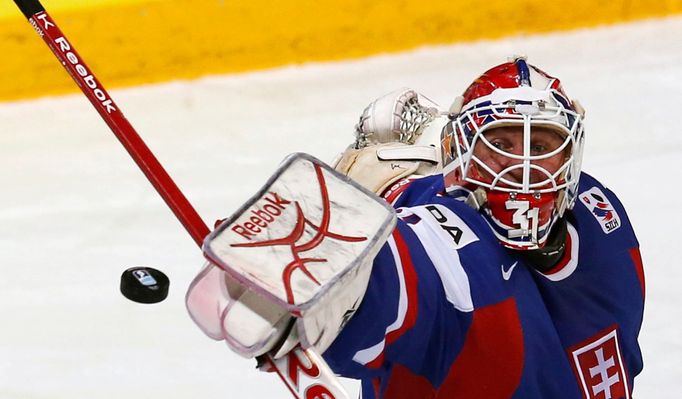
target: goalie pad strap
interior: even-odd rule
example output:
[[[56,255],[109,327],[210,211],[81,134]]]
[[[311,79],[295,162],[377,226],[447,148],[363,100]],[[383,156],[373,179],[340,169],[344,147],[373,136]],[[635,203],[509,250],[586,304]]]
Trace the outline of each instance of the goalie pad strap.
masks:
[[[405,160],[422,161],[437,164],[438,162],[438,156],[436,148],[429,146],[421,146],[413,145],[411,146],[388,147],[378,148],[376,152],[378,159],[382,161],[399,160]]]
[[[395,143],[389,143],[367,147],[360,149],[348,148],[341,156],[336,165],[336,170],[351,178],[364,187],[380,195],[384,193],[387,189],[400,180],[413,175],[429,175],[436,170],[438,163],[438,155],[436,149],[430,146],[418,146]]]
[[[345,154],[336,169],[366,188],[378,194],[380,194],[394,182],[415,173],[419,166],[419,161],[382,161],[378,159],[375,148],[369,148],[361,150],[355,150]]]

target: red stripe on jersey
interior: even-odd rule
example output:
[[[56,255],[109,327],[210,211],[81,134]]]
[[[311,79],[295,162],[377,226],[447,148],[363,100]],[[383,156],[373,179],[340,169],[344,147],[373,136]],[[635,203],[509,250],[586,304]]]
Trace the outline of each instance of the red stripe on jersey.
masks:
[[[375,377],[371,381],[375,399],[380,397],[380,391],[381,379],[377,377]]]
[[[645,286],[645,279],[642,260],[640,251],[638,247],[630,248],[629,252],[634,264],[636,273],[639,280],[640,286],[642,293],[644,299],[646,291]]]
[[[522,328],[514,298],[510,298],[500,303],[476,309],[473,313],[473,320],[466,337],[463,348],[450,369],[446,378],[438,390],[436,399],[463,398],[507,399],[512,397],[520,382],[524,363],[524,346]]]
[[[381,353],[373,360],[367,363],[366,367],[373,369],[381,367],[384,361],[384,355],[385,347],[394,342],[416,323],[417,315],[418,300],[417,295],[417,275],[415,271],[407,245],[399,230],[395,229],[392,235],[396,244],[401,265],[395,265],[402,268],[406,294],[407,307],[405,316],[402,323],[397,329],[387,333],[384,339],[385,345]]]
[[[384,355],[383,350],[376,358],[366,364],[365,366],[370,369],[376,369],[380,367],[383,364],[384,360]]]
[[[397,363],[391,370],[390,380],[387,385],[383,398],[398,399],[436,399],[436,391],[428,379],[422,376],[415,374],[405,367]]]
[[[407,188],[411,184],[412,180],[408,178],[403,178],[384,191],[381,196],[385,199],[388,203],[393,204],[398,198]]]
[[[400,233],[398,229],[395,229],[393,235],[398,250],[398,254],[401,261],[407,298],[407,309],[404,321],[398,329],[390,332],[386,335],[386,344],[388,345],[394,342],[416,323],[418,306],[417,285],[417,277],[406,242]]]

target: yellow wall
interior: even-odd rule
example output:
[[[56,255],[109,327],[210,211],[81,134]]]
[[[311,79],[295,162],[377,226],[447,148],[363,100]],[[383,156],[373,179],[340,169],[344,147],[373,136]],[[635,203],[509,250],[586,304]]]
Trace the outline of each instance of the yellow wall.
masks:
[[[682,0],[636,0],[586,1],[568,0],[553,2],[542,0],[432,0],[418,1],[394,0],[141,0],[44,0],[43,4],[70,41],[107,88],[205,75],[268,68],[286,64],[361,57],[376,53],[400,51],[427,44],[437,44],[591,26],[673,14],[682,12]],[[51,53],[11,1],[0,1],[0,101],[76,91],[76,87]]]

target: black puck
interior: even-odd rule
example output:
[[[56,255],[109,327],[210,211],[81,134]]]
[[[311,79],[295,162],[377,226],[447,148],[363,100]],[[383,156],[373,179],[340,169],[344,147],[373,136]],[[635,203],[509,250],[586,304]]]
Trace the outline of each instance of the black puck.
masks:
[[[162,272],[156,269],[148,267],[137,266],[126,270],[121,274],[120,291],[124,296],[132,301],[140,303],[157,303],[162,301],[168,296],[169,282],[168,277]]]

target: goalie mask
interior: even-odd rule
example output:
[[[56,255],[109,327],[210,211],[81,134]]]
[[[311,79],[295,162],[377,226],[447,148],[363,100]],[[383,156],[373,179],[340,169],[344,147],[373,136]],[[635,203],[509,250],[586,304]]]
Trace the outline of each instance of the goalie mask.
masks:
[[[496,236],[504,246],[515,249],[536,249],[544,247],[554,223],[574,204],[579,177],[583,143],[583,121],[584,112],[578,103],[569,99],[564,92],[559,80],[530,65],[521,57],[494,67],[475,80],[453,104],[450,121],[444,128],[441,136],[444,181],[448,194],[459,197],[464,196],[469,204],[481,210]]]

